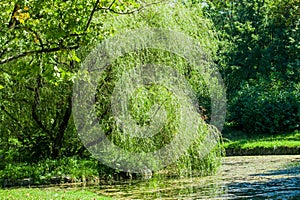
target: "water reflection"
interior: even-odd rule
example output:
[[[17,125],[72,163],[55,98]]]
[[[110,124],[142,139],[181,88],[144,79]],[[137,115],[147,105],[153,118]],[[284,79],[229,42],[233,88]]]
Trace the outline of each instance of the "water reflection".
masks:
[[[152,179],[151,181],[143,182],[124,183],[110,186],[106,185],[101,185],[99,194],[115,197],[117,199],[299,199],[300,195],[300,181],[299,177],[292,177],[286,178],[273,179],[267,182],[246,182],[225,183],[220,180],[208,181],[198,180],[194,178],[188,181],[187,180],[179,179],[171,181],[165,180],[158,180]]]
[[[106,183],[102,183],[98,186],[88,186],[84,188],[100,195],[109,196],[118,199],[296,199],[300,199],[300,155],[288,156],[246,156],[228,157],[224,158],[222,166],[217,175],[203,178],[204,177],[178,178],[154,175],[151,179],[145,180],[123,181]]]
[[[216,176],[201,178],[197,177],[187,178],[168,178],[159,176],[155,176],[151,179],[134,181],[107,183],[91,189],[99,194],[113,197],[117,199],[300,199],[300,165],[291,167],[283,167],[294,161],[299,161],[300,155],[297,156],[285,156],[237,157],[225,158],[222,166],[219,172]]]
[[[169,179],[156,176],[149,180],[143,181],[135,181],[119,183],[115,183],[111,185],[104,185],[100,186],[100,194],[107,196],[111,196],[120,199],[180,199],[191,198],[191,199],[200,197],[205,199],[210,198],[223,196],[226,193],[224,185],[219,185],[217,180],[202,179],[198,178],[193,178]]]

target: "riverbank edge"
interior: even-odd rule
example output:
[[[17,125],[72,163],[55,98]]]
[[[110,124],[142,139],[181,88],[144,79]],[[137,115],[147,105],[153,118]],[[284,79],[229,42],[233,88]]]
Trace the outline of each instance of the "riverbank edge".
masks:
[[[274,148],[268,147],[263,147],[245,148],[235,148],[229,147],[225,148],[226,156],[250,156],[269,155],[300,155],[300,146],[298,147],[290,147],[281,146],[277,147],[272,147]]]

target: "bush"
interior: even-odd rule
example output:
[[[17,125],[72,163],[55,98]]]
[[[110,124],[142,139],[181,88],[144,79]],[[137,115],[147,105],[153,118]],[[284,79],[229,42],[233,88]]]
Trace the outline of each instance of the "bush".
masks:
[[[244,129],[244,131],[251,133],[264,133],[273,134],[293,131],[299,128],[300,124],[300,102],[299,98],[300,96],[296,89],[293,85],[287,86],[279,82],[268,83],[263,80],[256,82],[249,82],[243,85],[241,89],[233,100],[230,106],[231,119]]]

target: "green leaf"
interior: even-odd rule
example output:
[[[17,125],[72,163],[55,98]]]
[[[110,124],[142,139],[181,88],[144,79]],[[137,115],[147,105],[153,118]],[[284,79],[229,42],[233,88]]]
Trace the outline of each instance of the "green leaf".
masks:
[[[71,59],[79,63],[80,62],[81,62],[80,58],[78,58],[75,51],[71,51]]]

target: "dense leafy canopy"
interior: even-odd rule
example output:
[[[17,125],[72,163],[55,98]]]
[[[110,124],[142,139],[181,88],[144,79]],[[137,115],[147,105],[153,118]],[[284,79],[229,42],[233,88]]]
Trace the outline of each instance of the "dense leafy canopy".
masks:
[[[207,1],[207,14],[213,19],[223,38],[229,42],[224,50],[220,53],[224,56],[220,64],[229,89],[239,88],[239,84],[250,79],[255,79],[262,77],[269,80],[274,79],[286,82],[292,81],[299,82],[300,72],[299,63],[300,57],[299,39],[300,41],[299,27],[300,19],[299,0],[278,0],[274,1],[264,0],[244,0],[240,1]]]
[[[12,2],[1,2],[0,7],[1,14],[0,41],[1,45],[0,54],[0,102],[1,110],[0,115],[1,155],[4,161],[1,167],[4,168],[8,163],[19,162],[35,162],[42,159],[50,158],[54,159],[74,155],[85,156],[86,152],[79,139],[72,118],[72,89],[80,64],[94,47],[103,40],[127,29],[132,29],[149,27],[171,29],[181,31],[195,39],[202,45],[207,55],[216,56],[217,42],[210,20],[204,18],[200,7],[188,8],[183,5],[172,2],[138,1],[102,1],[96,0],[56,1],[21,0]],[[120,135],[111,121],[110,114],[105,111],[111,105],[107,96],[111,94],[110,88],[114,86],[116,76],[127,70],[137,62],[160,62],[171,66],[185,76],[197,92],[197,97],[205,107],[209,105],[209,94],[199,71],[190,68],[184,59],[170,53],[155,50],[133,54],[116,61],[104,74],[103,87],[99,88],[96,105],[98,115],[103,119],[101,123],[105,125],[112,140],[117,140]],[[133,141],[125,142],[129,150],[135,149],[146,152],[157,146],[169,143],[176,131],[176,124],[179,117],[184,118],[174,111],[178,105],[168,90],[156,86],[149,88],[141,88],[135,92],[138,99],[132,99],[132,113],[137,123],[145,124],[150,118],[147,114],[152,104],[159,98],[167,98],[166,111],[170,112],[168,116],[169,122],[162,133],[143,144],[139,141]],[[212,173],[216,168],[221,151],[218,147],[203,159],[199,152],[203,150],[199,146],[203,140],[203,134],[201,133],[193,146],[180,161],[178,166],[198,169],[202,175]],[[209,134],[209,128],[202,123],[201,132]],[[143,96],[146,91],[150,96]],[[123,144],[122,140],[116,143]]]
[[[198,41],[215,61],[225,81],[229,102],[229,116],[228,121],[249,132],[264,133],[275,133],[299,129],[300,121],[300,12],[300,0],[242,0],[238,1],[228,0],[223,1],[217,0],[153,1],[117,0],[51,0],[47,1],[33,0],[0,0],[0,157],[3,161],[0,168],[5,168],[6,164],[17,161],[36,161],[41,159],[75,155],[84,156],[86,151],[77,136],[72,116],[72,88],[79,66],[93,48],[103,40],[127,29],[150,27],[159,27],[184,32]],[[204,111],[210,111],[209,93],[200,74],[190,72],[182,58],[163,52],[152,51],[148,59],[169,63],[187,77],[197,95],[198,100]],[[148,118],[147,113],[153,102],[153,98],[169,95],[168,91],[154,87],[152,88],[141,88],[135,93],[141,99],[132,99],[132,106],[138,109],[132,113],[139,124],[147,123]],[[133,55],[139,58],[133,60],[130,54],[114,66],[115,74],[120,73],[135,62],[141,61],[145,52]],[[98,114],[109,120],[110,115],[100,110],[110,105],[99,94],[102,104],[98,105]],[[193,167],[211,167],[216,163],[212,160],[206,164],[192,160]],[[114,83],[114,77],[109,77],[105,83],[107,88],[98,90],[105,93]],[[148,96],[143,95],[145,91],[158,92]],[[176,114],[173,113],[171,122],[177,121]],[[197,149],[189,154],[197,156]],[[169,110],[173,106],[170,96]],[[216,40],[216,33],[221,41]]]
[[[79,142],[74,135],[75,130],[71,118],[71,105],[72,87],[78,65],[81,60],[97,42],[113,34],[115,27],[104,27],[104,21],[116,15],[128,15],[156,3],[150,1],[146,3],[131,1],[96,1],[90,0],[68,1],[50,1],[26,0],[11,1],[1,0],[0,5],[1,12],[0,17],[0,82],[1,130],[2,146],[6,153],[10,151],[15,156],[26,159],[33,159],[51,156],[55,158],[59,156],[61,150],[65,149],[67,154],[75,154],[81,146]],[[68,145],[63,148],[63,143]]]
[[[219,54],[218,63],[226,83],[229,102],[230,116],[227,122],[233,122],[244,128],[246,132],[267,133],[282,132],[292,130],[299,129],[300,123],[300,101],[299,97],[300,65],[300,11],[300,0],[277,0],[273,1],[265,0],[217,1],[206,1],[205,8],[207,16],[213,20],[217,28],[224,43],[220,49]]]

